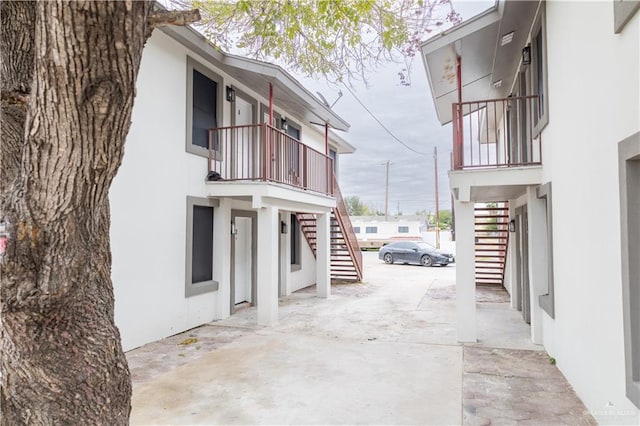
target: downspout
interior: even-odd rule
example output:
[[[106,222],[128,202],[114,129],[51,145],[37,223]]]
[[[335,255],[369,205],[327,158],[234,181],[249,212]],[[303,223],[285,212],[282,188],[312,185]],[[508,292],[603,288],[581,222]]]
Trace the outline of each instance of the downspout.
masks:
[[[273,158],[274,152],[273,142],[274,132],[272,127],[273,125],[274,114],[273,107],[273,86],[271,82],[269,84],[269,122],[267,128],[268,133],[269,131],[269,145],[268,152],[266,157],[266,161],[268,161],[267,169],[268,169],[268,180],[270,180],[272,168],[274,157]]]
[[[328,135],[329,127],[328,122],[325,121],[325,135],[324,133],[325,141],[325,153],[326,159],[327,189],[327,195],[333,195],[333,186],[331,179],[333,175],[331,169],[332,163],[329,159],[329,139]]]

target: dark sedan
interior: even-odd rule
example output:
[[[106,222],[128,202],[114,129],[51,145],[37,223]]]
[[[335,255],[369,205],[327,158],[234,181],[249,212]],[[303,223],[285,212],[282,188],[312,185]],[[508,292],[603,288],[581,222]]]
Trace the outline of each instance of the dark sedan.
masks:
[[[454,255],[437,249],[433,246],[425,242],[418,242],[398,241],[386,245],[380,249],[378,258],[391,265],[395,262],[404,263],[414,263],[426,266],[430,266],[437,265],[444,266],[454,262]]]

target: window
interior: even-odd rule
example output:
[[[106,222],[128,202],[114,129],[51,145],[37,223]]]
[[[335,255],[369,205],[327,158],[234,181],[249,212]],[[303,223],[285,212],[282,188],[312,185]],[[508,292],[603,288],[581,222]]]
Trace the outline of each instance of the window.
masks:
[[[407,226],[398,226],[398,233],[409,233],[409,227]]]
[[[214,245],[213,235],[214,223],[214,207],[218,206],[217,200],[194,197],[187,197],[187,218],[186,267],[185,297],[218,290],[218,283],[213,278],[213,267]]]
[[[368,234],[376,234],[377,232],[377,227],[366,227],[365,232]]]
[[[354,233],[358,234],[362,231],[360,231],[360,227],[359,226],[357,227],[353,227],[353,229]]]
[[[301,255],[300,234],[301,232],[300,225],[295,214],[291,214],[290,251],[291,252],[290,257],[291,270],[297,270],[301,269]]]
[[[537,188],[537,198],[544,200],[546,207],[546,238],[547,267],[548,283],[548,289],[547,293],[539,296],[539,305],[551,318],[555,318],[554,287],[553,262],[553,238],[552,215],[552,190],[551,181]]]
[[[337,152],[335,149],[331,148],[329,150],[329,156],[333,161],[333,171],[336,176],[338,175],[338,165]]]
[[[640,409],[640,217],[638,213],[640,209],[640,165],[640,132],[620,142],[618,146],[619,162],[621,229],[623,305],[623,311],[625,358],[626,391],[627,397]]]
[[[532,85],[533,93],[539,96],[537,112],[535,115],[534,136],[538,135],[548,122],[548,96],[546,48],[546,32],[545,9],[544,3],[541,3],[540,9],[532,34]]]
[[[187,128],[186,151],[197,155],[208,156],[209,136],[209,129],[218,127],[218,123],[222,123],[222,99],[222,78],[207,68],[188,57],[187,62]],[[214,134],[211,142],[213,150],[220,152],[218,144],[217,135]]]

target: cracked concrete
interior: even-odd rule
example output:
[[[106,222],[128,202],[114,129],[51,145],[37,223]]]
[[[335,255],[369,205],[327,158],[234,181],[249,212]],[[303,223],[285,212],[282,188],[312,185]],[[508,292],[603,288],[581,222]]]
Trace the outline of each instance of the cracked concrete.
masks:
[[[408,265],[386,265],[378,261],[375,253],[365,253],[365,283],[333,286],[331,299],[317,299],[313,288],[297,292],[280,301],[279,324],[268,328],[257,326],[255,308],[243,309],[228,319],[215,322],[134,350],[127,353],[134,385],[132,424],[463,424],[596,424],[567,382],[540,347],[529,342],[529,329],[518,312],[509,309],[506,292],[480,287],[478,294],[479,343],[462,346],[456,342],[455,319],[455,266],[426,268]]]

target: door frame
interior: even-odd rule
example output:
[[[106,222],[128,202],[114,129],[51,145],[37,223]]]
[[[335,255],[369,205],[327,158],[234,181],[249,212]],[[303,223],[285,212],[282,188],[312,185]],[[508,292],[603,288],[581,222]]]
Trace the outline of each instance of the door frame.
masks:
[[[515,209],[516,219],[516,285],[518,289],[519,297],[517,301],[517,308],[522,311],[522,315],[526,323],[530,325],[531,319],[531,306],[530,295],[531,291],[529,279],[528,234],[528,208],[526,204]]]
[[[258,104],[257,100],[234,85],[230,86],[235,94],[235,99],[240,98],[252,106],[251,116],[251,124],[254,125],[258,123]],[[251,148],[253,155],[252,175],[255,175],[259,167],[255,159],[259,158],[257,154],[258,144],[258,129],[255,127],[252,131],[252,141]],[[231,103],[231,118],[230,125],[233,127],[237,125],[236,114],[236,100],[234,99]],[[231,164],[236,164],[235,153],[231,151],[229,160],[233,163]]]
[[[257,212],[253,211],[231,209],[231,222],[234,223],[237,217],[252,218],[252,238],[251,251],[252,255],[251,274],[251,305],[256,307],[258,303],[257,296],[257,216]],[[230,312],[232,315],[235,311],[235,239],[232,235],[230,246]]]

